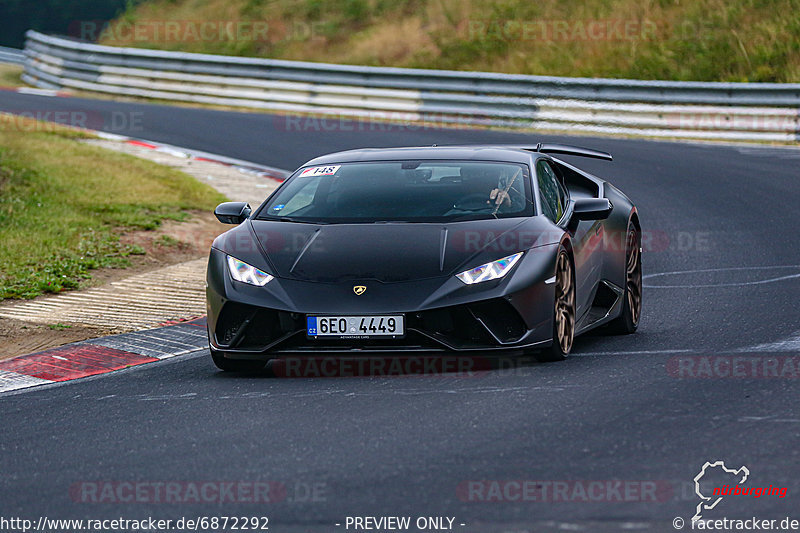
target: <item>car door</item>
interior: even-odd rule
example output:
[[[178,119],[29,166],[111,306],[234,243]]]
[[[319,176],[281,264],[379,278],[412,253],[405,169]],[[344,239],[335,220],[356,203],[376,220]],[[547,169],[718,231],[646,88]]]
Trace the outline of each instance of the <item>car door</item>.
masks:
[[[537,163],[537,176],[542,207],[542,212],[556,224],[571,233],[575,266],[576,298],[576,316],[578,320],[589,310],[593,296],[593,289],[599,280],[598,256],[595,252],[598,237],[594,221],[580,221],[577,225],[569,220],[570,210],[570,200],[568,191],[551,163],[541,158]]]

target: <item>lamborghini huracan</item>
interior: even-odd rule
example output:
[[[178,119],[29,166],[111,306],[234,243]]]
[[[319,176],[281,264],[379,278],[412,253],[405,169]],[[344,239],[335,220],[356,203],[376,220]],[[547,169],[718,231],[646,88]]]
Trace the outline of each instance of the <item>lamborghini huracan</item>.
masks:
[[[616,333],[633,333],[640,322],[642,299],[641,225],[636,207],[621,191],[609,183],[556,157],[561,154],[612,160],[606,152],[571,146],[541,143],[530,147],[498,145],[416,147],[343,151],[315,158],[294,171],[255,211],[244,202],[223,202],[214,212],[219,221],[237,226],[217,238],[211,248],[207,273],[207,323],[211,357],[218,368],[233,371],[257,370],[272,358],[327,353],[350,355],[406,352],[462,354],[533,354],[543,361],[563,360],[570,352],[575,336],[597,327]]]

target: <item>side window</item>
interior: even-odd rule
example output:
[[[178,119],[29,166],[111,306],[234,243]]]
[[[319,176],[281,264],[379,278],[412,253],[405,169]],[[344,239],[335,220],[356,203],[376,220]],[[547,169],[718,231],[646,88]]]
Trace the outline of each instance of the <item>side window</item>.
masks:
[[[557,178],[557,183],[562,204],[565,210],[568,205],[570,197],[569,191],[566,186],[566,183],[563,171],[558,164],[552,164],[552,165],[548,163],[548,165],[554,172]]]
[[[540,160],[537,164],[537,176],[542,206],[543,213],[554,222],[558,222],[562,218],[566,204],[566,198],[564,190],[550,165],[546,161]]]

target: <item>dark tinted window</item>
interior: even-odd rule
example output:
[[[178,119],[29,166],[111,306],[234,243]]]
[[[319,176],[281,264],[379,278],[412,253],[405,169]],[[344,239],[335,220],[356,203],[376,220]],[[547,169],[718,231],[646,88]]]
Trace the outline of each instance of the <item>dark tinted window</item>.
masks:
[[[563,215],[566,207],[566,194],[557,177],[554,171],[546,161],[540,160],[537,164],[537,177],[542,205],[543,213],[554,222],[558,222]]]
[[[328,223],[345,222],[408,221],[450,221],[466,219],[501,218],[534,215],[530,179],[528,166],[514,163],[462,161],[399,161],[395,162],[381,162],[347,163],[304,168],[295,173],[259,212],[259,219],[290,219],[295,221]]]

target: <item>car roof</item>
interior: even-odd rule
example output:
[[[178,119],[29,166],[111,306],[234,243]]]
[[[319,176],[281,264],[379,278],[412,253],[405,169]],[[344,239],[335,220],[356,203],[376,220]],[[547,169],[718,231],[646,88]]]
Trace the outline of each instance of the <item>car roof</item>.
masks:
[[[368,148],[344,151],[324,155],[311,160],[302,166],[320,165],[364,161],[434,160],[461,160],[494,161],[527,163],[534,157],[544,155],[521,147],[496,145],[469,145],[435,146],[423,147]]]

